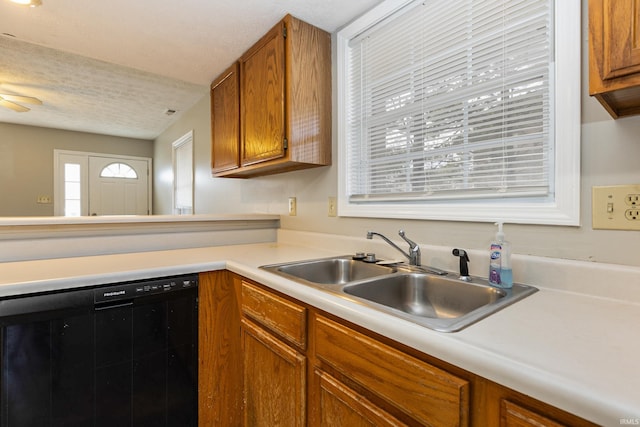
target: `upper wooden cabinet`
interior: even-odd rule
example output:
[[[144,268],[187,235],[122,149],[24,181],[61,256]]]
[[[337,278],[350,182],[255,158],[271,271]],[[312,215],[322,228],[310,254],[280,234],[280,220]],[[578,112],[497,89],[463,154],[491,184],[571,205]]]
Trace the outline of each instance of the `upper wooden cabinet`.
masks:
[[[285,154],[285,138],[287,138],[285,124],[285,33],[286,29],[284,22],[280,22],[243,56],[240,60],[242,73],[241,106],[241,162],[243,167],[269,160],[282,158]]]
[[[213,82],[211,90],[212,118],[212,169],[214,176],[245,177],[264,175],[331,164],[331,47],[330,34],[288,15],[239,59],[237,72],[233,67]],[[234,94],[234,78],[239,74],[238,93]],[[234,106],[237,99],[240,106],[238,111]],[[240,131],[236,135],[234,125]],[[231,116],[237,110],[237,117]]]
[[[615,118],[632,115],[640,114],[640,0],[589,0],[589,85],[590,95],[596,97],[609,113]]]
[[[240,166],[239,155],[240,132],[239,127],[240,102],[239,93],[239,66],[237,61],[211,84],[211,116],[212,138],[211,154],[212,170],[214,174],[236,169]]]

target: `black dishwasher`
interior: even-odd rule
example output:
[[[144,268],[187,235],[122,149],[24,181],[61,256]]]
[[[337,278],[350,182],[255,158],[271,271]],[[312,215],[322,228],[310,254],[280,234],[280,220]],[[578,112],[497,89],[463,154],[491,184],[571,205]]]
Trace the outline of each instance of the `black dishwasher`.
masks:
[[[197,426],[197,380],[198,352],[197,275],[184,275],[147,280],[0,299],[0,359],[1,365],[0,388],[0,427],[65,426],[119,426]]]

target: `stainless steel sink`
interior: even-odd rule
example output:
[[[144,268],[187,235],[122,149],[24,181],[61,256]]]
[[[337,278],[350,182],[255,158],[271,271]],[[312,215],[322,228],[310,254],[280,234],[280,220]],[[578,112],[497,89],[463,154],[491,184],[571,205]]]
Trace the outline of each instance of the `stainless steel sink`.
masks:
[[[374,309],[441,332],[453,332],[458,331],[536,292],[537,288],[515,283],[511,289],[500,289],[489,285],[486,279],[473,277],[471,282],[459,280],[453,274],[446,276],[431,274],[419,267],[400,264],[394,267],[372,264],[354,260],[349,256],[336,257],[262,266],[261,268],[292,280],[311,286]]]
[[[380,265],[352,259],[350,256],[335,257],[266,266],[261,267],[281,275],[317,284],[337,285],[381,276],[393,273],[397,270],[393,267]]]
[[[492,304],[506,296],[506,292],[493,287],[480,285],[443,277],[424,274],[402,274],[377,280],[345,286],[343,289],[345,293],[377,303],[411,315],[430,318],[440,318],[447,319],[458,318],[484,306]]]

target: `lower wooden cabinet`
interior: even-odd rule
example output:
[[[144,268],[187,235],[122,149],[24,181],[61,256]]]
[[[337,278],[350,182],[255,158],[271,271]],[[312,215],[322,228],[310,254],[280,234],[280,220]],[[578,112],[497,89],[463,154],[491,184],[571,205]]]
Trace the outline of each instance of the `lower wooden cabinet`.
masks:
[[[302,427],[306,425],[307,394],[307,361],[304,353],[306,344],[306,323],[307,309],[301,305],[242,279],[240,286],[240,304],[242,315],[242,337],[244,425],[269,427],[278,426],[291,426]]]
[[[367,330],[227,271],[201,273],[199,296],[199,423],[200,427],[255,426],[312,426],[341,427],[379,426],[434,426],[521,427],[596,426],[583,419]]]
[[[242,425],[242,356],[240,336],[240,314],[236,289],[236,277],[227,271],[223,270],[199,274],[199,341],[198,400],[199,404],[198,425],[202,427],[216,426],[237,427]]]
[[[314,318],[315,355],[319,366],[328,365],[346,378],[356,383],[394,408],[402,412],[421,425],[467,426],[469,417],[469,382],[407,354],[324,316],[319,315]]]
[[[265,330],[251,322],[243,319],[242,324],[242,333],[244,401],[244,425],[269,427],[278,426],[292,426],[303,427],[306,422],[306,357],[302,354],[284,343]]]
[[[400,426],[407,426],[371,402],[361,394],[355,391],[329,374],[319,369],[315,369],[313,382],[316,388],[313,392],[317,399],[315,410],[315,417],[310,425],[325,427],[339,426],[360,427],[379,426],[383,427]]]
[[[561,424],[550,419],[543,415],[525,408],[512,402],[503,399],[501,402],[501,413],[500,426],[505,427],[535,427],[539,426],[554,427],[562,427],[567,425],[565,424]]]

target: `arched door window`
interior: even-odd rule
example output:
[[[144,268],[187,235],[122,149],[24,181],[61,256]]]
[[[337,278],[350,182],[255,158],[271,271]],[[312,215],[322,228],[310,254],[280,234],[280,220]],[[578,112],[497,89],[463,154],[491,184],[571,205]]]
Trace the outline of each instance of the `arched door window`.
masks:
[[[103,168],[100,174],[100,177],[105,178],[114,178],[137,179],[138,177],[136,171],[131,167],[124,163],[111,163]]]

